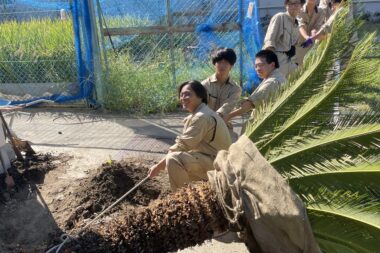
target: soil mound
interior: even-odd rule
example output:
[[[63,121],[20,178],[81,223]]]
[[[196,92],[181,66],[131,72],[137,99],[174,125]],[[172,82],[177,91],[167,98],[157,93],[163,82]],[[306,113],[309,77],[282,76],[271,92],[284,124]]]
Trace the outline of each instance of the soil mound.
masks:
[[[65,229],[72,229],[78,221],[89,218],[91,219],[114,202],[144,178],[147,176],[149,166],[138,162],[125,161],[101,164],[103,165],[97,169],[95,173],[82,181],[74,192],[71,197],[65,200],[76,203],[76,207],[66,222]],[[143,184],[125,198],[124,204],[133,205],[147,206],[151,200],[157,199],[162,191],[162,187],[160,183],[154,179],[150,179]],[[115,206],[110,213],[120,209],[120,206]]]

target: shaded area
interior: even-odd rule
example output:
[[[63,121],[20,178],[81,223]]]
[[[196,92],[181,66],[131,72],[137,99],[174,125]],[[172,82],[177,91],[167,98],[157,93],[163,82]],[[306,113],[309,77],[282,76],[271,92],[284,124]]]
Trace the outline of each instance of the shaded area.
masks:
[[[42,197],[38,188],[38,184],[44,183],[46,173],[56,168],[56,164],[60,161],[61,157],[48,154],[39,154],[37,155],[28,157],[23,161],[16,161],[12,163],[12,167],[9,171],[16,183],[15,187],[11,189],[7,189],[4,182],[4,175],[0,175],[0,194],[1,198],[0,209],[0,252],[4,253],[19,252],[28,252],[32,249],[36,252],[42,252],[50,242],[52,238],[61,232]]]

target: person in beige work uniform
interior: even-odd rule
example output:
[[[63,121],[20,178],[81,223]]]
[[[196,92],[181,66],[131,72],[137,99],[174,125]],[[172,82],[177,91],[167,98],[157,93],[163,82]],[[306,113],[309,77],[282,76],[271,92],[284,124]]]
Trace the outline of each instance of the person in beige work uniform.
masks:
[[[300,38],[297,44],[296,49],[296,55],[297,63],[299,66],[303,64],[304,57],[311,47],[311,45],[307,47],[301,47],[302,43],[311,36],[316,34],[323,24],[325,20],[325,15],[323,10],[317,6],[316,0],[306,0],[306,2],[303,6],[300,13],[297,17],[297,19],[299,26]]]
[[[276,54],[280,65],[279,70],[285,77],[297,68],[297,64],[295,62],[295,55],[296,51],[295,47],[299,37],[299,32],[298,23],[296,19],[297,15],[300,13],[301,7],[304,1],[298,0],[285,0],[284,4],[286,8],[286,12],[282,12],[278,13],[272,17],[264,39],[264,44],[263,49],[273,50]]]
[[[242,91],[241,87],[234,82],[230,76],[230,72],[232,68],[236,62],[237,57],[233,49],[229,48],[219,48],[216,52],[212,54],[211,59],[213,64],[215,68],[215,73],[209,77],[202,81],[202,85],[207,89],[208,95],[208,106],[218,114],[221,118],[225,119],[225,116],[234,109],[240,97]],[[237,136],[233,131],[233,126],[225,121],[229,130],[231,137],[235,139]]]
[[[256,55],[255,64],[255,68],[257,73],[259,77],[263,79],[259,86],[255,89],[253,93],[242,103],[240,107],[230,113],[227,117],[228,121],[232,118],[243,114],[268,102],[272,95],[276,92],[280,90],[282,84],[286,82],[286,80],[282,73],[279,70],[279,63],[276,55],[273,51],[269,50],[260,50]]]
[[[303,47],[307,47],[311,45],[317,40],[322,40],[326,38],[327,34],[331,33],[331,28],[332,30],[333,23],[336,17],[343,8],[345,6],[346,2],[345,0],[332,0],[332,13],[333,13],[329,18],[315,34],[311,36],[303,43],[302,44]],[[353,18],[353,14],[351,8],[350,11],[347,16],[347,20],[352,20]],[[351,42],[353,43],[358,40],[356,32],[353,36]]]
[[[182,135],[177,137],[174,145],[169,148],[169,151],[165,158],[149,169],[149,177],[154,177],[162,170],[166,168],[168,172],[170,184],[173,191],[192,181],[207,180],[207,171],[213,170],[213,162],[219,150],[227,150],[231,144],[230,136],[226,125],[223,119],[215,112],[207,106],[207,92],[204,86],[199,82],[194,80],[182,83],[178,89],[180,101],[184,109],[191,113],[187,118],[186,116]]]

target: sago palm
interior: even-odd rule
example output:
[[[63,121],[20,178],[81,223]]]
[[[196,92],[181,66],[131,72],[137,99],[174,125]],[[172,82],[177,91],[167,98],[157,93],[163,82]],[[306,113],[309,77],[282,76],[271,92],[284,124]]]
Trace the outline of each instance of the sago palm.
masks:
[[[313,230],[322,250],[326,252],[378,252],[380,247],[380,120],[378,108],[365,111],[357,111],[353,109],[360,102],[354,100],[354,95],[358,90],[365,92],[369,85],[380,87],[380,59],[370,57],[375,51],[374,34],[369,34],[356,43],[352,43],[355,33],[356,24],[347,17],[349,11],[347,6],[340,14],[333,27],[333,31],[327,40],[322,42],[305,60],[304,67],[290,77],[285,89],[265,107],[261,108],[255,121],[249,125],[245,134],[255,143],[260,151],[279,173],[288,179],[289,183],[302,199],[306,205]]]

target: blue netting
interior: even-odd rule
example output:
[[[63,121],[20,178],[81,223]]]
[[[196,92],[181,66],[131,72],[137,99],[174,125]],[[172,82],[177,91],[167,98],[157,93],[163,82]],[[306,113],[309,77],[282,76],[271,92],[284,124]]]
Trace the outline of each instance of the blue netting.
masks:
[[[175,46],[183,51],[188,62],[187,66],[177,66],[175,71],[178,76],[186,72],[194,79],[199,79],[197,69],[210,66],[209,55],[216,47],[227,47],[234,48],[238,55],[239,59],[234,69],[241,69],[244,90],[250,93],[259,80],[253,68],[255,54],[262,47],[262,32],[259,20],[257,1],[239,0],[188,0],[171,0],[170,11],[173,16],[173,26],[189,25],[197,25],[194,33],[175,34]],[[92,52],[93,43],[92,38],[94,29],[90,20],[90,14],[88,10],[87,1],[73,0],[71,6],[68,0],[64,1],[50,0],[9,0],[7,4],[20,6],[26,10],[35,11],[38,18],[38,11],[58,11],[62,9],[69,11],[72,15],[75,39],[74,43],[76,56],[78,88],[78,93],[69,95],[65,92],[21,101],[12,101],[11,103],[18,104],[42,98],[62,102],[83,98],[90,99],[93,93],[94,79],[94,62]],[[96,13],[107,20],[104,25],[109,28],[114,27],[167,25],[167,12],[166,1],[160,0],[99,0],[100,12]],[[149,61],[154,53],[149,53],[159,47],[164,48],[168,46],[168,35],[147,36],[153,41],[157,38],[157,42],[152,49],[151,45],[145,49],[141,35],[132,35],[128,36],[112,36],[114,47],[120,50],[133,43],[138,47],[131,50],[137,62]],[[241,24],[241,31],[235,30],[224,32],[215,31],[215,27],[224,23]],[[122,25],[122,23],[112,22],[112,18],[122,17],[119,21],[129,17],[140,22],[135,24]],[[246,13],[251,4],[252,13]],[[193,11],[194,15],[184,15],[185,12],[189,13]],[[106,48],[111,49],[110,43],[107,43]]]
[[[253,89],[260,81],[253,67],[255,55],[262,46],[263,37],[262,29],[260,24],[257,5],[258,1],[254,0],[226,0],[222,1],[218,0],[198,0],[194,1],[186,0],[170,0],[170,12],[172,16],[173,26],[190,25],[196,25],[195,34],[196,39],[187,34],[174,34],[175,38],[176,48],[180,47],[182,51],[187,51],[185,56],[187,60],[185,65],[177,66],[175,73],[178,77],[186,74],[194,79],[200,79],[199,72],[199,68],[206,68],[210,64],[209,57],[212,51],[219,47],[225,47],[234,48],[239,58],[238,64],[236,64],[235,69],[242,73],[243,87],[245,91],[250,93]],[[167,1],[159,0],[133,0],[129,1],[117,0],[100,0],[101,12],[106,17],[105,28],[137,26],[167,25]],[[133,41],[139,41],[138,47],[149,52],[149,48],[144,49],[143,35],[130,35],[128,36],[114,36],[111,38],[113,42],[112,46],[117,50],[125,48],[133,44]],[[214,29],[218,26],[225,23],[241,25],[241,34],[239,30],[234,30],[226,32],[219,32]],[[143,23],[132,25],[127,23],[123,24],[118,23],[114,24],[111,19],[117,17],[130,17],[135,20],[139,20]],[[156,45],[162,47],[159,43],[166,44],[170,42],[164,36]],[[144,58],[147,54],[141,53],[142,57],[136,57],[139,59]],[[107,43],[106,48],[111,50],[111,44]],[[248,9],[251,4],[251,12],[247,13]]]
[[[27,22],[31,19],[47,18],[57,19],[56,11],[63,9],[71,13],[73,21],[74,42],[76,59],[77,75],[77,88],[72,89],[75,93],[68,91],[64,91],[59,93],[46,96],[38,96],[31,98],[25,99],[9,100],[4,98],[0,100],[0,105],[12,105],[23,104],[42,99],[50,100],[56,102],[64,102],[81,99],[86,99],[89,103],[94,103],[93,99],[94,75],[94,62],[92,53],[93,39],[92,31],[94,30],[90,21],[89,9],[87,5],[87,1],[74,0],[69,2],[68,0],[64,1],[56,1],[23,0],[13,0],[3,4],[7,9],[7,19],[13,19]],[[11,16],[9,15],[11,11],[15,13]],[[29,19],[24,19],[27,14]],[[38,64],[38,59],[35,63]]]
[[[69,2],[67,1],[54,1],[44,0],[46,1],[40,0],[14,0],[10,2],[13,2],[14,4],[18,4],[26,6],[25,7],[30,9],[30,8],[42,10],[57,10],[64,9],[69,10],[70,8]]]

